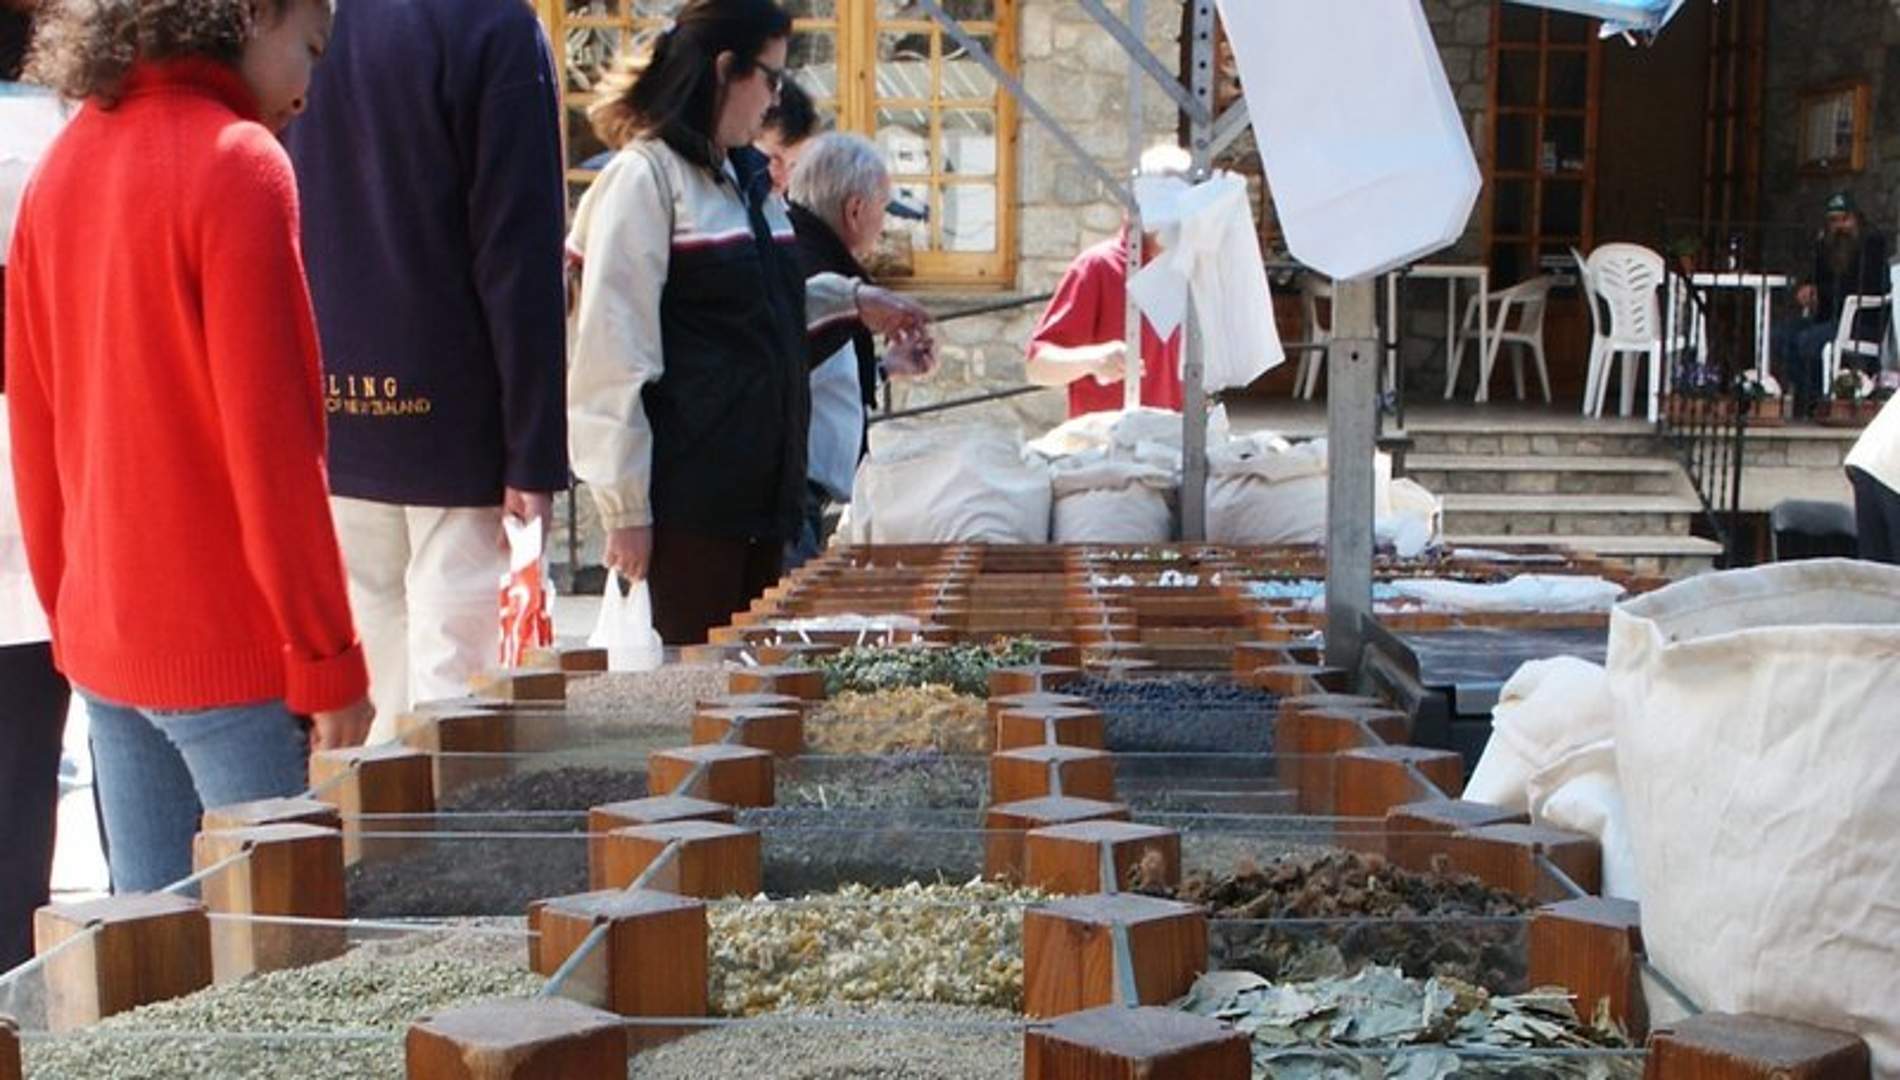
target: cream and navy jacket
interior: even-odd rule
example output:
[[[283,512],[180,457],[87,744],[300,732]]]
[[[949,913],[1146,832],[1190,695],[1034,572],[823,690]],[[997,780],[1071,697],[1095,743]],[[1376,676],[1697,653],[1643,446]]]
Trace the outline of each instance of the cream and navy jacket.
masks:
[[[662,141],[642,138],[618,153],[584,196],[569,234],[568,255],[581,272],[572,328],[568,396],[570,454],[575,475],[591,488],[605,528],[658,525],[725,538],[782,539],[795,535],[804,501],[810,407],[808,331],[814,326],[855,316],[855,281],[836,274],[804,278],[783,199],[771,194],[764,156],[748,148],[731,152],[717,173],[691,162]]]

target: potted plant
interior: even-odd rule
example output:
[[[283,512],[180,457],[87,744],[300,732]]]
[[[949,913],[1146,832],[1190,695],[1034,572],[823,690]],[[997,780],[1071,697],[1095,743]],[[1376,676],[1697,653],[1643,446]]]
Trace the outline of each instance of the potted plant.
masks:
[[[1863,423],[1860,417],[1860,400],[1873,390],[1872,380],[1860,372],[1844,368],[1835,377],[1830,387],[1830,398],[1822,404],[1815,417],[1818,423],[1830,426],[1853,427]]]
[[[1787,417],[1788,403],[1778,382],[1772,374],[1762,374],[1750,369],[1739,378],[1737,385],[1737,396],[1746,405],[1751,425],[1759,427],[1784,425]]]
[[[1861,414],[1860,419],[1863,424],[1872,422],[1889,400],[1895,396],[1896,391],[1900,391],[1900,372],[1882,372],[1878,378],[1872,381],[1870,389],[1859,401]]]

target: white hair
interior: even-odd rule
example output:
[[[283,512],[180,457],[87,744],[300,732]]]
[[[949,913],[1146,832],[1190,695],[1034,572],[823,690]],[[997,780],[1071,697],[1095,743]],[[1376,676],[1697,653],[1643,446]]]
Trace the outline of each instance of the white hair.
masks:
[[[876,144],[861,134],[834,131],[817,136],[805,146],[790,180],[788,198],[804,207],[841,234],[845,204],[850,197],[857,196],[876,202],[884,197],[884,186],[889,176],[888,168]]]
[[[1138,174],[1144,176],[1169,176],[1186,177],[1193,169],[1193,159],[1186,149],[1172,143],[1159,143],[1150,147],[1141,154],[1138,167]]]

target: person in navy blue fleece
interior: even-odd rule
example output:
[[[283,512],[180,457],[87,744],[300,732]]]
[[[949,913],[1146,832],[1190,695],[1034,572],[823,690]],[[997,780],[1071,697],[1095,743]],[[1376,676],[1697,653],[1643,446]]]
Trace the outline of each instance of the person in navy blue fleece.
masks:
[[[568,486],[564,391],[565,292],[562,247],[565,213],[555,64],[545,34],[524,0],[337,0],[334,36],[311,91],[308,109],[286,135],[300,181],[305,255],[324,353],[333,509],[377,698],[376,742],[393,737],[395,719],[417,702],[464,694],[468,677],[496,661],[499,641],[498,584],[508,567],[501,517],[551,520],[551,494]]]

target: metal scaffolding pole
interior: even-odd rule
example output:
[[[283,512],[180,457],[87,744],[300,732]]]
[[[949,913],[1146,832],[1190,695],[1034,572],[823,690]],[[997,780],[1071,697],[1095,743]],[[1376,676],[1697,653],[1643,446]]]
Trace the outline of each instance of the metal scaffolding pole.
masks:
[[[1327,379],[1328,427],[1328,485],[1326,623],[1326,660],[1329,665],[1356,672],[1363,646],[1363,619],[1371,613],[1379,382],[1383,352],[1377,328],[1376,281],[1366,279],[1336,282],[1334,302],[1334,336],[1329,352]]]
[[[1181,379],[1183,386],[1183,476],[1180,503],[1183,540],[1198,541],[1206,539],[1207,418],[1208,404],[1204,381],[1204,338],[1198,326],[1197,304],[1190,295],[1185,322]],[[1216,0],[1187,0],[1191,7],[1188,85],[1199,110],[1190,117],[1190,144],[1195,182],[1203,181],[1211,174],[1214,104]]]

